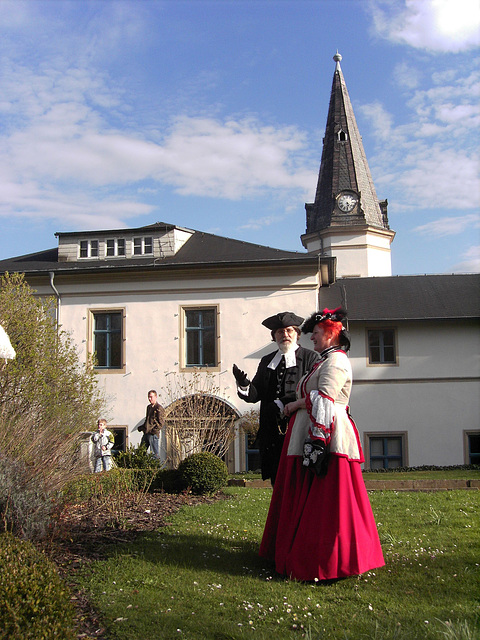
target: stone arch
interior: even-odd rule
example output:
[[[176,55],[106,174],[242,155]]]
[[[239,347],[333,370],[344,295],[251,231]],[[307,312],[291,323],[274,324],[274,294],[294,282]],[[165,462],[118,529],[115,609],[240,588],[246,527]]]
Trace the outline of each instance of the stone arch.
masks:
[[[226,400],[215,395],[202,393],[194,393],[178,398],[166,407],[165,426],[164,424],[167,461],[168,466],[176,468],[182,459],[193,453],[204,451],[209,451],[225,459],[227,452],[235,437],[235,426],[240,415],[237,409]]]

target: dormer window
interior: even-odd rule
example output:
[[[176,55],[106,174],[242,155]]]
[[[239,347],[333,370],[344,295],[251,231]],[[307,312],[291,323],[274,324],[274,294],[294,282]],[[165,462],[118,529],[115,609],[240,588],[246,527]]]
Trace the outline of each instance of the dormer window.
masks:
[[[126,244],[125,239],[119,238],[121,239],[106,239],[106,257],[126,257]]]
[[[99,255],[99,240],[81,240],[80,243],[79,258],[97,258]]]
[[[340,129],[337,133],[337,138],[338,142],[346,142],[348,139],[348,135],[345,131],[341,130]]]
[[[149,237],[137,237],[133,239],[133,255],[149,255],[153,253],[153,240],[151,236]]]

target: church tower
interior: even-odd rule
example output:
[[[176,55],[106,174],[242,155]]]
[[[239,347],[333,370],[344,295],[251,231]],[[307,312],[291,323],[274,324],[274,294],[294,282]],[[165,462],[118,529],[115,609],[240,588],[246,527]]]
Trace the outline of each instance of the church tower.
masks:
[[[333,58],[336,64],[333,81],[317,187],[314,203],[306,203],[306,233],[300,238],[308,252],[315,252],[323,256],[335,256],[337,260],[337,277],[391,276],[391,259],[390,246],[395,234],[389,227],[387,215],[387,201],[378,200],[340,64],[342,56],[337,52]]]

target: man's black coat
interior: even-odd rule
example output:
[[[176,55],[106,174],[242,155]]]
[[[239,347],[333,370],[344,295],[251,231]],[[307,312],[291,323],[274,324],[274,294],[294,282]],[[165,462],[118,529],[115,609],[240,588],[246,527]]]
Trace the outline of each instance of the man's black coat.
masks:
[[[247,396],[238,393],[240,398],[249,403],[255,403],[260,401],[260,423],[256,443],[260,451],[262,476],[264,480],[270,478],[273,485],[275,479],[287,425],[289,420],[282,416],[280,410],[274,401],[278,398],[284,405],[296,399],[296,387],[298,382],[312,367],[319,357],[317,353],[299,346],[295,352],[296,366],[286,369],[283,378],[280,382],[280,393],[278,389],[278,374],[280,366],[275,369],[267,368],[277,352],[276,351],[265,356],[260,360],[257,371],[249,387]]]

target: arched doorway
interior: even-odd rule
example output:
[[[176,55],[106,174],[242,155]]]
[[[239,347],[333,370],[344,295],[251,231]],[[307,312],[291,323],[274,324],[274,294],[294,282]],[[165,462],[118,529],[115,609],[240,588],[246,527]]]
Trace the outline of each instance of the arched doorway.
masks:
[[[166,408],[165,431],[165,438],[167,461],[167,466],[174,468],[187,456],[201,451],[209,451],[224,459],[235,437],[235,424],[239,417],[235,408],[229,404],[225,400],[214,395],[196,393],[177,399]]]

